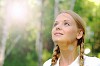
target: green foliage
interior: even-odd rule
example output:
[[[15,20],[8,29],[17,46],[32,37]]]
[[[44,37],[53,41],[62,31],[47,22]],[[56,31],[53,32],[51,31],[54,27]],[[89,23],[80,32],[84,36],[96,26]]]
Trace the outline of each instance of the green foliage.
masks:
[[[99,27],[100,29],[100,14],[99,13],[100,9],[100,5],[96,6],[98,5],[95,5],[95,3],[90,1],[78,0],[77,0],[75,6],[74,10],[78,13],[79,13],[79,15],[83,17],[83,18],[86,22],[87,24],[87,28],[90,27],[90,28],[91,29],[86,31],[89,32],[88,36],[87,34],[85,38],[86,40],[85,41],[86,47],[90,47],[91,51],[92,50],[90,54],[88,55],[92,55],[95,56],[100,57],[98,56],[100,51],[99,52],[100,44],[100,35],[99,37],[100,32]]]
[[[50,54],[52,53],[48,52],[48,50],[44,49],[43,52],[43,62],[44,62],[48,59],[50,59],[52,55]]]
[[[17,25],[16,24],[11,27],[10,26],[9,32],[8,39],[7,39],[6,52],[8,51],[11,45],[14,45],[14,47],[11,51],[9,55],[5,58],[4,66],[38,66],[38,57],[36,49],[35,51],[36,34],[38,30],[36,29],[38,28],[34,28],[32,24],[34,23],[30,22],[28,24],[23,27],[20,24],[20,27]],[[100,32],[99,27],[100,29],[100,15],[99,13],[100,9],[100,5],[96,6],[94,2],[91,2],[87,0],[88,1],[82,0],[76,0],[75,7],[74,6],[74,11],[78,13],[86,22],[87,24],[87,29],[88,27],[91,29],[86,31],[90,33],[89,35],[87,32],[85,39],[86,37],[85,42],[85,46],[86,48],[90,48],[92,52],[87,55],[94,56],[100,57],[100,49],[99,51],[100,45],[100,35],[99,37]],[[47,60],[52,57],[53,48],[54,46],[53,42],[51,38],[51,33],[52,27],[54,20],[54,0],[44,0],[44,6],[43,11],[44,11],[42,19],[43,19],[43,53],[42,57],[43,63]],[[60,0],[59,5],[59,9],[60,11],[70,9],[71,3],[71,1],[67,0]],[[16,43],[16,45],[14,42],[16,38],[17,37],[20,36],[22,37],[20,38],[19,39]],[[2,31],[2,26],[3,28],[2,22],[1,20],[0,23],[0,31]],[[2,34],[3,33],[0,33],[0,37]]]

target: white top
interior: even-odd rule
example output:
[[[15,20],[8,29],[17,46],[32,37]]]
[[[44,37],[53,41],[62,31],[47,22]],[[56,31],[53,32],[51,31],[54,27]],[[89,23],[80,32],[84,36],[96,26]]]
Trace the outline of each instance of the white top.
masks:
[[[95,57],[84,56],[84,66],[100,66],[100,59]],[[74,62],[73,62],[69,65],[67,66],[79,66],[79,57],[77,57]],[[47,60],[43,65],[44,66],[50,66],[51,64],[51,59]],[[59,66],[59,58],[57,62],[55,65],[55,66]]]

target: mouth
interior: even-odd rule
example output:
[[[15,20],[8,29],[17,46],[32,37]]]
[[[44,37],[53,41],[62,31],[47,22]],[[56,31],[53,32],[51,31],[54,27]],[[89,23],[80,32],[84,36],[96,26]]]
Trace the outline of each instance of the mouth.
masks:
[[[58,36],[59,35],[63,35],[63,33],[55,33],[53,34]]]

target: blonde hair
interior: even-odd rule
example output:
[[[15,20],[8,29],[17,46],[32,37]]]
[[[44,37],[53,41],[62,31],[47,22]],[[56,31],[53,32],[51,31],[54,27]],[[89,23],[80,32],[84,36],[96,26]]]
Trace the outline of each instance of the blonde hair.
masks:
[[[77,42],[77,46],[80,46],[80,58],[79,62],[80,66],[84,66],[84,56],[83,58],[84,52],[84,42],[85,28],[85,22],[83,20],[79,15],[74,12],[70,10],[69,10],[65,12],[61,12],[64,13],[66,13],[72,16],[76,23],[78,28],[82,30],[83,32],[83,36],[79,39],[77,39],[78,43]],[[51,63],[52,66],[54,66],[56,63],[60,55],[60,50],[58,45],[56,45],[54,49],[52,58]]]

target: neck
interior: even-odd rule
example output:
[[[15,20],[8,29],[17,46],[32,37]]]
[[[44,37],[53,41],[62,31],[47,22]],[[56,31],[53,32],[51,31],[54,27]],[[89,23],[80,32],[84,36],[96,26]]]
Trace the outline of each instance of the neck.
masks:
[[[77,42],[75,42],[71,44],[58,44],[60,49],[60,62],[61,66],[62,64],[66,66],[71,64],[77,57],[78,55],[77,46]]]

